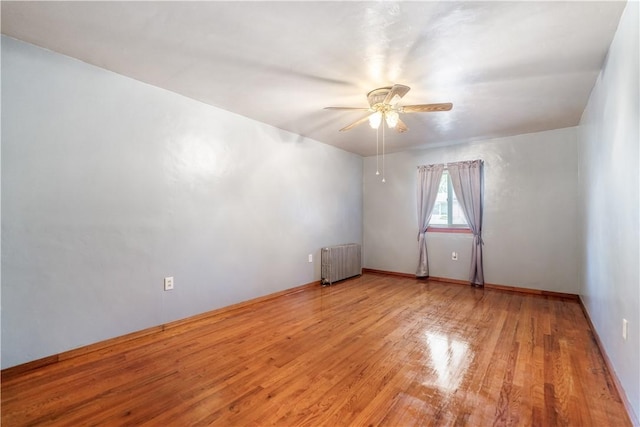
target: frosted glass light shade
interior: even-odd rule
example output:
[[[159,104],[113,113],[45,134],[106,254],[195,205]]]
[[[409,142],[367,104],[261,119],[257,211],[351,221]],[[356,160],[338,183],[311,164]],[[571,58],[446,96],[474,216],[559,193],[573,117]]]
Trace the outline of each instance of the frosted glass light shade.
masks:
[[[391,128],[395,128],[398,122],[399,118],[399,114],[395,111],[391,111],[385,114],[387,125]]]
[[[382,115],[379,111],[374,113],[369,116],[369,123],[371,127],[371,128],[376,129],[379,127],[382,120]]]

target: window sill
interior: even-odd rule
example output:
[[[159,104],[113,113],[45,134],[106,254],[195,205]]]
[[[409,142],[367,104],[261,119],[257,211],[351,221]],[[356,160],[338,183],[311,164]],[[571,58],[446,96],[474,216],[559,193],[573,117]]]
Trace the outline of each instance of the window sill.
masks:
[[[429,226],[426,231],[429,232],[450,233],[455,233],[472,234],[472,232],[469,228],[455,227],[456,228],[450,227],[437,227]]]

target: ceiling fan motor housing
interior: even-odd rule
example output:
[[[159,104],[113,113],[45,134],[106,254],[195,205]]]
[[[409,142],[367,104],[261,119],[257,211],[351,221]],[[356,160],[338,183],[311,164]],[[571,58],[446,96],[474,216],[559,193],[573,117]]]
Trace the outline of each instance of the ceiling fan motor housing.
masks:
[[[385,87],[375,89],[371,91],[367,94],[367,98],[370,106],[373,107],[374,105],[383,103],[392,88],[391,86]]]

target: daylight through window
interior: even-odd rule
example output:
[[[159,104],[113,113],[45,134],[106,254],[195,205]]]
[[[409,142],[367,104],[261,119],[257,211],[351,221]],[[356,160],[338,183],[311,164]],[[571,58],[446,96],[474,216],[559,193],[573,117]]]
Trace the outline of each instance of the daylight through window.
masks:
[[[467,221],[455,195],[448,171],[443,172],[437,195],[435,204],[429,224],[430,227],[435,227],[468,228]]]

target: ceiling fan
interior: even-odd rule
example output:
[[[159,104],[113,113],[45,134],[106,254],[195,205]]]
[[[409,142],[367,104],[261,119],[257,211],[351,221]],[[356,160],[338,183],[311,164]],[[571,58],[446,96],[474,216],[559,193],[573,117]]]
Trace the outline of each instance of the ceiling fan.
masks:
[[[365,111],[369,112],[367,115],[344,127],[339,131],[347,131],[369,120],[371,128],[377,129],[384,118],[389,128],[394,128],[400,133],[405,132],[409,129],[404,122],[399,118],[399,114],[405,113],[422,112],[448,111],[452,109],[452,103],[422,104],[415,105],[399,106],[398,103],[402,98],[411,88],[400,84],[394,84],[393,86],[383,87],[372,90],[367,95],[367,99],[369,103],[369,107],[325,107],[325,109],[360,111]]]

